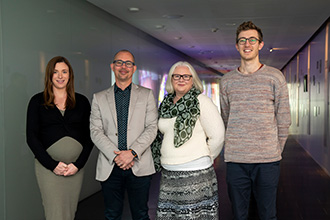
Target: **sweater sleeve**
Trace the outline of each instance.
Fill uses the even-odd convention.
[[[83,138],[83,142],[82,143],[83,149],[81,153],[77,159],[73,164],[79,169],[83,168],[86,163],[91,152],[93,147],[93,143],[90,136],[89,120],[90,116],[91,108],[90,104],[87,98],[81,95],[80,94],[80,98],[78,99],[81,103],[80,104],[79,111],[83,111],[84,112],[83,116],[81,120],[81,134]]]
[[[288,135],[289,127],[291,125],[291,121],[290,106],[289,101],[288,90],[286,82],[284,77],[281,77],[279,83],[276,85],[275,90],[275,114],[277,122],[278,132],[279,143],[282,151],[283,151]]]
[[[217,108],[214,104],[211,99],[205,96],[200,95],[199,97],[200,103],[200,121],[206,135],[207,139],[207,144],[209,148],[212,159],[213,160],[219,155],[223,147],[224,141],[225,130],[223,121]]]
[[[41,103],[38,100],[38,96],[33,96],[35,97],[32,97],[29,103],[27,112],[26,133],[27,143],[30,148],[34,154],[36,159],[46,168],[52,171],[55,169],[59,162],[59,161],[54,160],[47,152],[40,139],[40,115],[39,111]]]
[[[223,79],[222,81],[221,79],[220,84],[220,98],[221,114],[225,127],[227,127],[227,123],[228,123],[230,107],[226,90]]]

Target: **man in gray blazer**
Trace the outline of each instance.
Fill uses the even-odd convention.
[[[115,54],[111,68],[115,75],[115,84],[108,89],[95,94],[93,97],[90,121],[91,137],[94,143],[99,150],[99,154],[97,163],[96,178],[101,183],[105,204],[105,217],[109,220],[120,220],[122,215],[124,195],[127,189],[132,217],[135,220],[149,219],[147,206],[151,176],[155,171],[150,146],[156,136],[157,130],[157,121],[158,115],[157,108],[152,90],[136,85],[132,83],[132,77],[137,68],[135,62],[133,54],[127,50],[121,50]]]

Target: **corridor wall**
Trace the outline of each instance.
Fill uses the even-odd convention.
[[[286,77],[288,83],[289,89],[292,119],[292,124],[290,128],[290,132],[296,139],[321,167],[330,175],[330,149],[329,98],[329,34],[330,19],[329,18],[304,46],[290,61],[283,69],[283,72]]]

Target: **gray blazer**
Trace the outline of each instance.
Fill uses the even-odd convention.
[[[132,149],[136,152],[138,156],[133,167],[131,169],[135,176],[144,176],[153,174],[155,171],[150,146],[157,134],[157,125],[158,113],[157,108],[152,90],[136,85],[132,83],[129,110],[127,130],[127,148]],[[115,103],[114,86],[113,86],[108,89],[100,92],[93,95],[92,107],[91,111],[90,122],[91,138],[95,145],[99,150],[96,172],[96,180],[101,181],[105,181],[110,175],[115,164],[114,161],[115,156],[114,151],[119,151],[118,146],[117,119]]]

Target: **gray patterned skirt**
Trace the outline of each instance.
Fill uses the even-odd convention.
[[[218,189],[216,175],[213,166],[206,169],[194,171],[168,171],[163,169],[161,179],[159,197],[156,220],[180,220],[184,219],[195,220],[219,220],[218,209]]]

